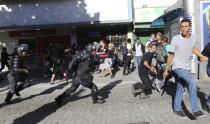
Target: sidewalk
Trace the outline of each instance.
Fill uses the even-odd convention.
[[[138,82],[139,78],[136,71],[133,72],[127,76],[122,76],[122,69],[115,75],[114,79],[111,79],[110,76],[103,78],[100,77],[100,74],[94,74],[94,81],[100,90],[100,95],[107,101],[103,104],[92,104],[92,102],[90,94],[90,90],[82,87],[80,87],[77,91],[71,98],[67,98],[64,102],[62,107],[58,108],[54,102],[54,98],[70,86],[64,85],[64,81],[57,81],[56,85],[51,85],[46,80],[41,83],[38,83],[21,92],[21,99],[15,96],[13,99],[13,104],[8,105],[6,106],[2,103],[5,97],[6,90],[2,90],[7,86],[2,87],[0,83],[0,124],[33,124],[37,123],[44,124],[132,124],[189,124],[209,124],[210,120],[210,114],[203,110],[206,115],[206,117],[195,120],[191,120],[192,118],[183,119],[179,117],[173,113],[172,104],[172,98],[170,93],[174,90],[174,87],[170,87],[166,93],[162,96],[155,90],[149,99],[141,99],[133,97],[131,90],[131,84]],[[202,96],[210,93],[210,80],[199,81],[198,86],[200,89],[200,93]],[[184,96],[184,101],[188,111],[188,115],[190,116],[191,110],[191,106],[190,108],[188,93],[186,92]],[[198,98],[199,106],[201,101]]]

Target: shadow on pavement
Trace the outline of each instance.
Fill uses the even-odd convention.
[[[99,94],[97,95],[101,96],[101,100],[102,98],[103,100],[107,98],[108,98],[108,97],[111,92],[111,91],[116,85],[121,83],[122,81],[123,80],[119,80],[112,82],[107,85],[103,87],[99,90]],[[62,103],[64,102],[65,103],[66,103],[82,99],[92,96],[90,95],[92,94],[88,94],[88,95],[77,97],[79,96],[75,95],[65,97],[65,99],[64,99]],[[65,104],[60,105],[62,106]],[[81,88],[80,92],[82,90]],[[103,104],[105,102],[104,100]]]
[[[10,105],[22,102],[23,101],[34,98],[35,97],[47,94],[49,94],[56,90],[57,89],[61,89],[67,85],[63,83],[58,85],[57,85],[46,90],[38,94],[35,94],[28,97],[21,99],[22,98],[18,98],[11,100],[11,103],[9,104],[2,103],[0,104],[0,108],[7,105]]]
[[[58,108],[55,102],[54,101],[49,103],[48,103],[35,110],[24,115],[14,120],[15,121],[11,124],[35,124],[41,121],[48,116],[53,113],[56,112],[56,111]],[[81,97],[75,97],[85,90],[82,89],[80,90],[73,95],[74,96],[73,98],[81,99],[79,98]],[[63,106],[64,105],[68,103],[69,102],[64,102]]]
[[[14,120],[13,124],[25,124],[25,123],[29,124],[33,124],[37,123],[41,121],[48,116],[56,111],[58,108],[55,102],[50,102],[37,109],[22,116]],[[122,81],[123,80],[118,80],[116,81],[111,83],[105,86],[100,89],[99,93],[103,98],[104,99],[108,98],[108,97],[111,92],[111,91],[116,85],[121,83]],[[91,94],[86,95],[84,96],[78,97],[78,95],[82,93],[84,90],[85,89],[80,89],[79,91],[73,94],[73,95],[62,102],[62,106],[59,107],[61,107],[65,105],[70,101],[70,102],[86,98],[91,96]],[[52,92],[53,90],[54,89],[49,89],[39,94],[26,98],[26,99],[33,98],[33,97],[45,94],[48,94]]]
[[[103,87],[99,90],[99,95],[103,98],[101,99],[105,99],[109,98],[109,94],[110,94],[112,89],[122,82],[122,80],[119,80],[112,82]]]
[[[198,88],[197,95],[200,101],[202,109],[208,112],[209,113],[210,113],[210,109],[208,105],[207,106],[207,101],[208,95],[207,95],[201,91],[200,92],[200,88]]]

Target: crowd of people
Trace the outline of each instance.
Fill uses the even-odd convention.
[[[104,101],[98,95],[98,89],[93,80],[92,72],[97,72],[101,73],[101,78],[110,75],[110,78],[114,78],[115,72],[121,67],[123,70],[122,75],[126,76],[130,74],[134,67],[134,59],[135,61],[138,74],[141,81],[138,88],[135,88],[134,95],[135,97],[140,94],[140,99],[148,98],[152,94],[152,90],[155,89],[160,92],[166,84],[171,75],[175,78],[176,87],[176,91],[173,108],[175,113],[183,118],[186,117],[181,105],[183,97],[184,87],[188,88],[193,115],[197,118],[205,116],[203,112],[198,108],[197,101],[197,81],[190,75],[191,64],[190,57],[192,53],[196,54],[201,62],[208,61],[208,57],[210,57],[210,44],[208,44],[201,53],[196,47],[196,40],[194,36],[190,34],[191,22],[187,19],[183,19],[180,24],[181,34],[176,36],[170,41],[167,36],[163,36],[161,31],[151,35],[151,37],[144,46],[138,38],[132,45],[130,39],[122,43],[113,43],[108,40],[102,40],[98,43],[95,42],[87,44],[83,49],[77,49],[74,44],[72,47],[66,48],[59,44],[49,44],[46,50],[46,55],[44,61],[45,70],[44,77],[50,77],[50,84],[53,85],[57,75],[62,75],[65,79],[67,84],[69,85],[68,78],[72,78],[73,82],[70,88],[54,99],[59,106],[65,97],[70,96],[81,85],[90,89],[91,90],[93,103],[103,103]],[[5,103],[10,103],[14,94],[20,96],[19,92],[24,89],[24,82],[29,72],[27,67],[25,65],[25,57],[29,47],[25,44],[21,44],[17,49],[17,54],[13,55],[10,66],[8,62],[9,55],[6,51],[6,47],[2,48],[1,59],[2,66],[0,70],[4,69],[5,65],[10,69],[7,76],[10,88],[6,96]],[[210,60],[207,66],[207,74],[210,75]],[[209,99],[209,105],[210,103],[210,97]]]

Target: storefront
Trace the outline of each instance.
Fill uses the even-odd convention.
[[[61,32],[66,30],[50,29],[35,29],[37,30],[27,29],[29,30],[24,30],[8,31],[2,32],[0,33],[1,41],[4,41],[4,44],[0,44],[3,46],[7,46],[8,50],[8,53],[12,53],[15,47],[19,45],[17,44],[28,44],[30,49],[29,52],[29,64],[42,64],[43,59],[46,54],[46,49],[49,45],[50,44],[59,44],[65,48],[66,47],[70,47],[71,45],[71,38],[70,33],[63,33]]]
[[[125,42],[127,38],[127,35],[128,27],[133,25],[129,24],[120,24],[116,25],[112,24],[105,24],[103,25],[90,26],[84,27],[86,26],[79,27],[76,29],[77,35],[77,40],[78,44],[80,44],[90,42],[98,42],[103,39],[105,39],[109,40],[113,43],[118,43]]]

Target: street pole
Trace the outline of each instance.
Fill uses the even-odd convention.
[[[194,35],[195,33],[195,28],[196,24],[195,17],[195,0],[183,0],[183,4],[184,18],[188,18],[191,22],[191,26],[192,24],[191,28],[190,33]],[[195,54],[192,54],[191,59],[191,73],[192,73],[196,74],[197,72],[197,78],[200,78],[198,77],[199,75],[199,71],[198,73],[199,69],[197,68],[199,68],[196,56]]]

